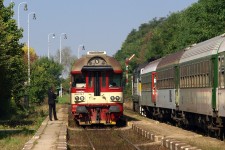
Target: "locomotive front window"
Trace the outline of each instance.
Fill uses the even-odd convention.
[[[121,79],[121,74],[115,74],[111,73],[110,75],[109,73],[109,87],[121,87],[121,81],[122,77]]]
[[[92,73],[90,71],[88,74],[88,87],[92,87]]]
[[[102,87],[106,87],[106,72],[102,72]]]
[[[75,74],[77,75],[73,75],[73,82],[72,86],[78,88],[85,88],[86,86],[85,76],[81,74]]]

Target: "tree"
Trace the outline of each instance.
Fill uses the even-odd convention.
[[[71,69],[71,67],[74,62],[77,58],[72,54],[72,51],[70,47],[66,47],[62,49],[61,56],[61,60],[63,67],[63,77],[66,78],[68,77]],[[55,57],[55,61],[58,61],[60,58],[60,51],[58,50]]]
[[[30,62],[33,63],[36,59],[37,61],[38,57],[34,49],[30,47]],[[27,60],[28,62],[28,46],[26,45],[24,45],[22,49],[24,53],[24,56],[23,54],[25,64],[28,64]]]
[[[29,88],[29,98],[32,103],[36,103],[40,104],[45,100],[43,99],[47,96],[47,92],[50,86],[54,85],[55,86],[59,85],[61,81],[60,80],[61,73],[62,71],[62,67],[59,63],[55,62],[54,61],[53,59],[49,59],[46,57],[42,57],[40,58],[32,64],[31,69],[31,84]]]
[[[23,60],[22,58],[23,54],[22,50],[23,44],[19,44],[19,39],[22,38],[22,30],[18,29],[16,23],[16,22],[12,17],[14,12],[13,11],[13,4],[11,4],[7,7],[4,6],[3,1],[4,0],[0,0],[0,71],[0,91],[1,95],[0,100],[0,115],[9,112],[10,102],[11,98],[15,101],[18,106],[20,103],[21,97],[23,96],[25,77],[26,77]]]

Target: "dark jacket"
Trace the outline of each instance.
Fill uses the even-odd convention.
[[[52,90],[49,90],[48,93],[48,104],[55,104],[55,100],[57,96],[56,95]]]

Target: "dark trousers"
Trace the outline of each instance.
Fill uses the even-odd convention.
[[[53,111],[53,115],[55,120],[57,120],[56,111],[56,104],[49,104],[49,119],[52,120],[52,109]]]

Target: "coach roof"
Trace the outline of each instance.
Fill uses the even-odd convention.
[[[157,67],[157,71],[159,69],[162,69],[169,66],[173,66],[178,64],[180,59],[184,52],[184,50],[180,50],[182,51],[179,51],[175,53],[168,55],[162,58],[162,59],[159,63]]]
[[[151,72],[156,71],[156,69],[158,65],[162,58],[155,60],[151,62],[143,68],[142,72],[141,73],[141,74],[145,74]]]
[[[180,62],[181,63],[193,60],[210,56],[218,53],[224,51],[225,45],[225,34],[222,34],[222,35],[212,38],[206,41],[201,42],[197,44],[195,44],[190,47],[188,47],[181,59]]]

